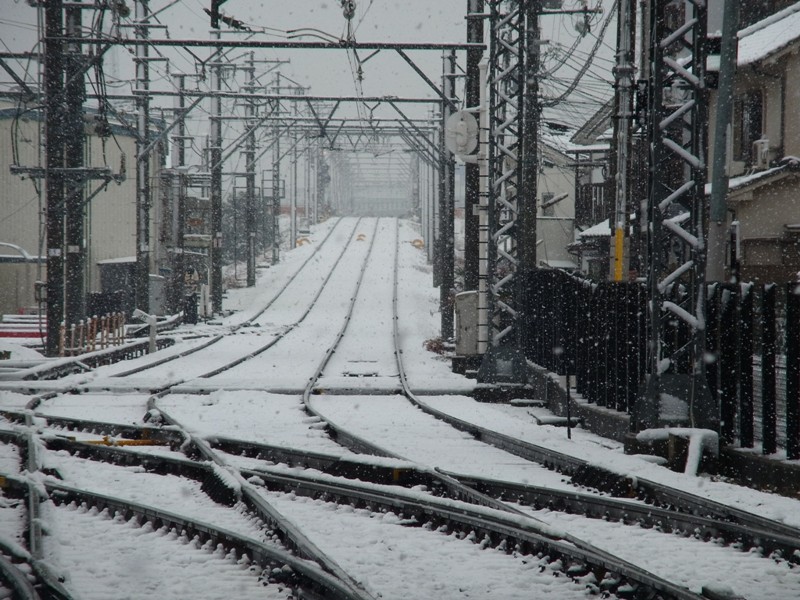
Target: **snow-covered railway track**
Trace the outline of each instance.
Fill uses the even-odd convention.
[[[403,350],[398,331],[397,257],[395,258],[394,289],[392,300],[394,353],[403,396],[417,408],[497,449],[548,469],[564,472],[580,487],[590,486],[605,491],[623,491],[626,496],[636,489],[639,497],[651,506],[619,501],[598,495],[580,494],[562,489],[562,484],[549,491],[546,485],[538,489],[532,486],[488,480],[475,476],[464,481],[475,487],[490,492],[492,497],[525,501],[529,504],[544,503],[548,507],[596,518],[613,519],[623,522],[633,520],[646,527],[655,527],[666,532],[684,532],[701,539],[725,542],[742,549],[754,549],[767,555],[797,560],[800,543],[800,531],[777,521],[771,520],[658,483],[639,479],[639,488],[630,480],[566,454],[529,443],[453,417],[430,406],[412,391],[405,371]],[[395,426],[410,417],[407,409],[396,410],[399,403],[388,404],[381,413],[385,424],[367,419],[372,427],[368,435],[337,422],[327,409],[342,400],[309,393],[314,389],[310,385],[303,398],[307,409],[326,423],[335,439],[355,452],[363,452],[403,459],[410,456],[392,450],[375,437],[388,438],[378,433],[384,431],[398,433]],[[362,397],[351,398],[345,409],[351,415],[360,410],[369,400],[367,390]],[[419,437],[441,440],[433,431],[418,431]],[[686,546],[687,559],[694,550]],[[579,539],[571,538],[577,545],[584,545]],[[664,508],[653,510],[655,503]],[[426,464],[437,465],[435,461]]]
[[[647,598],[693,599],[698,597],[678,586],[673,586],[595,549],[524,516],[496,508],[488,508],[422,492],[417,487],[406,489],[394,485],[367,483],[361,479],[371,470],[382,479],[381,468],[362,463],[359,480],[282,467],[243,468],[238,470],[241,478],[271,492],[305,497],[373,512],[396,515],[400,523],[468,539],[484,548],[495,548],[518,555],[548,557],[541,563],[575,581],[607,593],[635,589],[641,598],[648,588]],[[208,484],[207,491],[220,487],[213,482],[218,472],[208,463],[198,463],[180,459],[128,451],[122,448],[88,444],[61,437],[47,439],[48,448],[129,467],[138,466],[149,471],[189,477]],[[416,478],[406,477],[409,483],[427,480],[435,484],[443,483],[432,473],[419,473]],[[217,492],[217,499],[225,500],[225,492]],[[64,486],[52,486],[62,493]],[[291,546],[302,555],[304,549]],[[122,501],[114,500],[116,508]],[[409,469],[407,464],[399,467]]]
[[[37,388],[46,390],[44,398],[71,391],[113,390],[121,392],[152,389],[152,380],[160,382],[161,389],[178,384],[189,378],[203,376],[214,370],[224,369],[226,365],[219,358],[242,353],[240,361],[264,351],[266,347],[275,343],[275,338],[266,344],[256,335],[247,340],[243,334],[259,331],[265,325],[259,321],[275,304],[285,300],[293,287],[304,287],[304,296],[308,297],[309,282],[315,285],[317,290],[304,312],[296,306],[288,320],[266,328],[278,339],[290,331],[312,307],[327,282],[327,277],[346,250],[361,220],[340,218],[308,255],[271,296],[267,302],[239,318],[210,328],[196,339],[171,346],[167,350],[151,355],[146,354],[133,361],[113,362],[92,370],[84,357],[61,359],[52,367],[43,365],[20,375],[20,380],[35,380],[60,379],[49,384],[31,382],[22,387],[18,384],[5,384],[27,393],[35,393]],[[296,302],[297,292],[289,302]],[[132,368],[127,362],[137,363]],[[169,339],[158,341],[173,342]]]
[[[256,378],[234,392],[222,391],[233,379],[209,377],[206,389],[189,387],[178,394],[160,394],[148,414],[153,420],[146,426],[93,423],[95,433],[131,439],[157,441],[185,449],[206,463],[203,476],[222,497],[240,487],[256,498],[276,504],[278,512],[298,515],[298,527],[282,536],[299,555],[307,556],[294,540],[313,530],[326,540],[318,525],[325,519],[310,514],[334,510],[331,527],[345,528],[349,510],[373,520],[389,514],[403,524],[406,516],[418,523],[443,523],[437,518],[389,497],[384,506],[373,496],[374,490],[330,478],[343,475],[371,481],[375,485],[394,481],[423,486],[438,495],[497,508],[506,501],[511,518],[528,524],[531,516],[546,518],[556,530],[579,532],[593,523],[636,523],[644,527],[625,530],[645,532],[650,527],[758,549],[751,559],[768,563],[757,552],[782,554],[791,560],[793,529],[780,526],[772,529],[751,522],[729,524],[729,511],[714,513],[688,503],[671,512],[635,499],[614,499],[576,491],[588,487],[630,495],[635,488],[627,478],[613,475],[564,453],[489,429],[477,431],[474,421],[443,410],[431,417],[439,405],[426,395],[413,395],[402,360],[396,364],[393,357],[407,358],[398,336],[397,290],[393,295],[352,294],[348,311],[329,311],[328,329],[341,318],[345,325],[304,389],[303,400],[317,416],[309,418],[300,411],[299,395],[290,394],[297,386],[287,386],[284,394],[258,392]],[[698,580],[674,579],[668,574],[648,580],[648,563],[635,556],[624,562],[567,534],[572,546],[591,557],[597,573],[629,571],[641,595],[652,591],[651,597],[695,597],[689,589],[699,591]],[[330,571],[353,584],[365,576],[347,555],[337,554]],[[491,547],[506,533],[491,533],[490,526],[472,521],[469,530],[488,534],[466,535]],[[286,474],[287,468],[248,464],[248,455],[264,461],[327,471],[327,477],[302,472]],[[701,553],[721,555],[722,564],[732,564],[745,553],[713,545]],[[442,458],[463,443],[463,455],[475,463],[470,471]],[[41,412],[51,425],[78,430],[88,427],[77,419],[53,418]],[[690,554],[698,549],[680,543],[680,536],[670,536],[678,541],[676,561],[691,564]],[[407,459],[347,459],[345,449]],[[380,232],[371,236],[379,245],[375,252],[387,254],[385,243],[391,240],[382,221]],[[658,547],[665,533],[630,534],[645,539],[644,547]],[[590,559],[574,555],[566,560],[579,574]],[[142,400],[124,421],[139,422],[145,410]],[[369,280],[371,265],[365,258],[359,278]],[[512,448],[497,449],[488,444],[496,436]],[[412,445],[431,447],[430,454],[407,452]],[[396,307],[392,319],[384,317],[388,301]],[[60,442],[50,432],[48,443],[55,452]],[[237,482],[232,486],[218,484],[230,474]],[[278,531],[279,527],[267,513],[263,520]],[[359,344],[369,347],[369,361],[359,351]],[[525,473],[519,478],[505,477],[512,469]],[[658,505],[676,507],[676,503],[662,497]],[[394,437],[408,437],[406,445],[394,443]],[[290,435],[303,427],[308,431],[303,437]],[[298,497],[311,499],[304,505],[291,502]],[[331,537],[319,549],[323,556]],[[410,460],[429,468],[415,469]],[[114,447],[107,451],[132,455]],[[428,539],[421,531],[413,539]],[[573,519],[572,528],[559,529]],[[542,514],[561,509],[563,514]],[[392,336],[395,345],[383,343]],[[450,531],[466,531],[449,525]],[[334,501],[342,508],[329,508]],[[524,483],[536,480],[538,487]],[[269,441],[273,446],[252,440]]]

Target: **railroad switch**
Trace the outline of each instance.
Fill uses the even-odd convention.
[[[169,445],[169,442],[150,439],[142,439],[136,440],[111,438],[110,436],[103,436],[102,440],[90,440],[85,442],[92,445],[119,446],[164,446]]]

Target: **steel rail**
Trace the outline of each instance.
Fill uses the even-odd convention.
[[[243,322],[231,327],[229,332],[235,332],[242,328],[249,326],[269,309],[275,301],[277,301],[291,283],[302,273],[304,269],[323,247],[342,222],[340,217],[336,224],[328,232],[320,244],[316,245],[313,252],[306,258],[288,280],[268,302],[251,317]],[[140,373],[177,359],[182,358],[203,350],[225,338],[229,334],[223,333],[214,336],[207,342],[173,355],[167,356],[118,374],[112,375],[113,378],[120,378]],[[67,360],[62,366],[62,360],[55,368],[52,379],[84,369],[75,366],[83,364],[84,357],[77,357],[73,360]],[[80,388],[81,383],[76,383],[58,390],[49,392],[42,396],[34,397],[27,407],[31,410],[35,410],[42,400],[49,399],[60,393],[65,393]],[[143,349],[147,341],[138,343]],[[37,377],[37,379],[51,379],[47,377]]]
[[[317,565],[310,561],[298,558],[285,550],[247,538],[235,533],[195,519],[188,519],[174,513],[157,509],[106,495],[93,493],[59,483],[45,482],[44,485],[51,500],[55,503],[66,504],[71,502],[82,503],[101,511],[105,509],[112,513],[118,513],[129,519],[133,517],[153,524],[154,528],[169,527],[201,540],[211,540],[235,551],[239,557],[245,554],[254,562],[266,570],[280,569],[286,566],[291,567],[294,575],[301,580],[299,586],[309,593],[302,597],[329,598],[340,600],[351,600],[353,596],[350,589],[336,578],[325,572]]]
[[[12,593],[11,597],[20,600],[40,600],[40,596],[37,592],[25,573],[11,561],[0,553],[0,581],[3,585],[0,588],[0,592],[4,591],[2,587],[6,587]]]
[[[259,355],[269,349],[280,341],[291,331],[298,327],[306,318],[314,307],[333,274],[337,265],[351,244],[360,223],[362,219],[360,217],[351,231],[347,242],[343,247],[337,258],[333,268],[330,269],[328,273],[319,286],[312,300],[307,306],[305,310],[297,321],[291,325],[287,327],[271,341],[252,352],[233,361],[223,366],[208,372],[198,378],[207,379],[222,373]],[[272,304],[271,302],[264,310],[260,311],[256,317],[251,321],[255,322]],[[167,392],[171,392],[180,386],[171,386]],[[201,393],[203,390],[193,390],[192,393]]]
[[[531,485],[452,474],[448,474],[462,485],[454,487],[438,473],[402,459],[396,459],[391,463],[354,460],[345,457],[304,451],[215,436],[210,442],[213,449],[233,455],[247,456],[306,469],[315,469],[327,474],[379,484],[391,483],[404,486],[423,485],[441,495],[472,502],[481,501],[465,491],[463,486],[502,501],[574,514],[582,514],[588,518],[611,519],[628,524],[635,523],[643,527],[695,536],[700,539],[722,541],[745,549],[760,548],[765,555],[780,554],[790,561],[796,561],[800,546],[800,532],[790,527],[769,522],[772,527],[764,528],[711,518],[702,515],[625,500],[573,491],[552,489]],[[108,436],[121,436],[127,440],[150,440],[177,448],[183,440],[178,430],[174,428],[124,425],[101,423],[61,417],[49,418],[48,425],[99,433]],[[55,442],[48,442],[49,448],[64,449]],[[11,413],[18,421],[24,417],[24,413]],[[107,443],[113,447],[115,440],[110,438]],[[6,439],[0,429],[0,440]]]
[[[509,550],[513,548],[528,554],[547,554],[550,561],[563,560],[568,575],[574,576],[600,570],[619,585],[630,583],[647,586],[658,591],[660,598],[696,600],[700,597],[684,588],[655,578],[644,570],[619,560],[611,554],[596,549],[524,514],[514,512],[503,506],[499,509],[475,505],[466,500],[428,496],[420,492],[407,490],[399,491],[396,485],[378,485],[357,480],[345,480],[337,475],[319,475],[283,472],[279,469],[238,469],[242,478],[269,489],[361,507],[394,511],[410,525],[443,524],[451,531],[457,531],[481,543]],[[90,445],[65,439],[51,438],[46,443],[51,450],[64,450],[87,457],[117,464],[141,466],[150,471],[185,476],[205,483],[213,479],[215,470],[209,463],[199,463],[179,458],[129,452],[121,448]]]
[[[352,506],[394,511],[410,526],[430,526],[433,530],[444,524],[448,531],[470,536],[475,542],[510,551],[515,550],[524,554],[547,555],[550,562],[561,560],[568,575],[573,578],[594,571],[598,578],[615,582],[615,586],[609,585],[603,591],[612,592],[625,584],[648,585],[663,599],[698,600],[699,596],[683,588],[659,580],[654,583],[647,572],[585,544],[579,544],[550,526],[524,515],[452,499],[426,495],[420,492],[407,490],[399,491],[397,486],[377,485],[355,480],[346,481],[336,476],[318,476],[299,473],[287,473],[266,469],[240,469],[241,476],[249,481],[259,481],[258,485],[270,489]],[[166,465],[171,473],[192,476],[196,479],[213,477],[214,470],[210,465],[161,456],[145,455],[109,447],[81,448],[82,443],[61,440],[54,447],[82,454],[88,452],[92,457],[124,464],[137,464],[163,472],[156,464]]]
[[[319,563],[325,570],[341,580],[343,585],[347,587],[352,598],[358,600],[374,600],[373,596],[368,592],[334,560],[317,547],[296,525],[284,517],[263,498],[251,483],[245,479],[211,448],[207,441],[188,432],[176,419],[157,407],[157,400],[173,391],[173,387],[149,398],[148,410],[158,410],[162,421],[181,430],[185,440],[184,448],[190,448],[200,456],[236,479],[238,486],[237,495],[261,518],[283,534],[285,542],[301,556]],[[295,326],[310,313],[335,270],[331,269],[310,305]],[[345,252],[353,243],[359,219],[336,262],[337,266]],[[229,364],[225,368],[208,373],[203,377],[209,377],[229,369],[244,361],[238,360],[233,364]],[[368,261],[373,244],[371,243],[362,267],[362,273]],[[270,343],[262,351],[275,344]],[[356,288],[362,282],[360,277]],[[220,484],[224,485],[221,477]]]
[[[573,536],[568,535],[564,537],[570,548],[564,548],[565,555],[589,564],[596,568],[623,574],[631,580],[670,598],[697,599],[701,597],[684,587],[674,585],[668,581],[593,546]],[[397,454],[388,451],[341,427],[313,408],[309,400],[317,380],[321,375],[325,366],[335,350],[335,344],[329,351],[316,373],[315,377],[310,380],[303,397],[303,401],[309,413],[323,420],[328,426],[332,438],[354,451],[385,456],[401,460],[406,460]],[[393,344],[404,395],[413,402],[413,394],[409,387],[402,358],[402,349],[399,341],[397,299],[399,260],[399,221],[396,225],[393,283]],[[464,497],[477,504],[516,514],[521,519],[532,519],[528,515],[496,499],[473,490],[448,474],[440,472],[442,479],[452,489],[463,490]],[[347,327],[347,322],[338,335],[339,341]],[[351,308],[355,302],[354,297],[351,302]]]

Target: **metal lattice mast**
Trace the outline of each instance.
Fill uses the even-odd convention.
[[[666,410],[662,401],[666,395],[686,402],[688,419],[693,426],[712,427],[715,420],[713,406],[704,375],[703,353],[705,342],[705,256],[706,202],[704,188],[707,176],[706,2],[702,0],[686,0],[683,13],[676,11],[676,4],[667,0],[656,0],[651,6],[651,34],[650,45],[652,72],[650,95],[650,132],[651,146],[648,215],[650,230],[648,241],[648,282],[651,296],[649,374],[647,393],[636,420],[639,426],[655,426],[664,421]]]
[[[488,164],[489,175],[488,192],[487,302],[489,347],[478,374],[480,380],[492,383],[502,381],[517,383],[524,379],[520,366],[524,366],[523,341],[520,335],[518,279],[520,275],[520,267],[518,237],[520,225],[520,207],[519,184],[522,180],[523,99],[525,71],[526,30],[526,1],[487,0],[489,11],[489,47],[488,75],[489,95],[488,127],[489,141]]]

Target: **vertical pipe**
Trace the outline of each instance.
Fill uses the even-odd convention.
[[[441,336],[445,341],[454,337],[454,308],[453,304],[454,282],[454,220],[455,182],[455,157],[442,145],[444,172],[443,176],[444,188],[444,193],[440,200],[440,290]],[[456,53],[452,51],[445,62],[444,95],[451,100],[455,97]],[[444,140],[444,124],[453,111],[449,102],[443,102],[442,107],[442,137]]]
[[[727,221],[727,209],[728,175],[727,170],[729,139],[731,131],[733,95],[738,45],[737,34],[740,2],[736,0],[725,0],[721,44],[719,78],[717,92],[715,128],[715,137],[712,161],[712,186],[711,190],[708,235],[707,278],[712,281],[722,281],[724,277],[724,264]]]
[[[272,218],[271,221],[272,264],[276,264],[279,260],[280,230],[279,222],[281,206],[281,180],[280,163],[281,155],[280,132],[280,124],[277,122],[274,130],[275,137],[273,148],[273,195],[272,199],[273,203],[271,211]],[[281,87],[281,77],[280,72],[277,72],[275,78],[275,93],[280,93]],[[275,111],[277,116],[280,116],[281,112],[280,104],[278,103]]]

